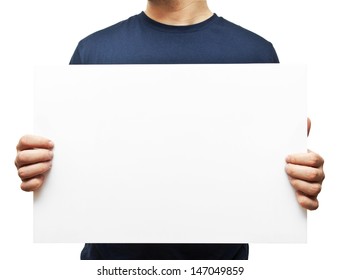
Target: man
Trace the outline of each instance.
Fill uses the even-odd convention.
[[[148,0],[146,11],[91,35],[80,41],[71,59],[71,64],[115,64],[174,63],[279,63],[278,58],[272,44],[259,36],[218,16],[210,11],[206,0]],[[82,259],[248,259],[248,244],[86,244],[82,252]],[[313,210],[318,208],[318,197],[324,177],[323,166],[323,160],[317,153],[310,152],[287,156],[286,172],[292,185],[296,190],[297,200],[304,208]],[[22,180],[21,188],[26,191],[34,191],[43,185],[44,175],[52,166],[53,144],[50,140],[37,136],[25,136],[20,139],[17,148],[16,164],[19,175]],[[311,123],[308,119],[308,133]]]

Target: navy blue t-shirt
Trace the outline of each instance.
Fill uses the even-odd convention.
[[[71,59],[70,64],[191,64],[220,63],[278,63],[278,57],[271,43],[256,34],[226,20],[215,14],[204,22],[187,26],[173,26],[162,24],[151,19],[143,12],[139,14],[100,31],[94,33],[80,41]],[[177,259],[181,260],[188,259],[248,259],[248,244],[86,244],[81,254],[81,259],[129,259],[133,260],[152,259]]]

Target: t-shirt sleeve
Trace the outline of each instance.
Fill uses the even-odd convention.
[[[82,64],[82,61],[79,50],[79,43],[78,45],[74,52],[72,56],[69,64]]]
[[[275,49],[272,45],[272,63],[279,63],[279,59]]]

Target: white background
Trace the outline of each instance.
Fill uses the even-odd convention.
[[[18,0],[16,1],[2,1],[0,5],[0,27],[1,31],[0,58],[1,63],[0,90],[0,122],[1,126],[0,163],[1,184],[0,207],[1,228],[0,271],[0,278],[5,279],[46,279],[55,279],[77,277],[84,279],[96,279],[96,268],[102,267],[102,262],[82,262],[78,260],[82,244],[32,244],[32,194],[21,192],[13,163],[15,155],[15,145],[22,134],[32,132],[32,107],[33,71],[34,65],[45,64],[67,64],[79,40],[91,33],[137,13],[145,8],[146,0],[115,1],[111,0],[88,1],[90,0],[30,1]],[[340,61],[338,28],[340,21],[335,0],[315,1],[295,1],[245,0],[241,1],[217,0],[209,0],[211,9],[219,15],[261,35],[273,43],[282,63],[304,63],[308,65],[308,111],[313,123],[309,141],[309,148],[318,152],[325,158],[326,178],[320,198],[320,207],[317,211],[309,213],[308,228],[308,245],[250,245],[250,261],[246,262],[247,272],[242,279],[282,279],[303,277],[305,279],[319,279],[324,276],[335,279],[340,275],[338,269],[340,244],[337,239],[340,235],[338,214],[339,180],[337,176],[337,159],[340,155],[340,137],[336,127],[340,116],[337,104],[339,88],[338,79],[338,69]],[[189,269],[192,263],[178,262],[169,262],[162,265],[173,267],[184,265]],[[112,267],[121,264],[127,266],[126,262],[111,262],[107,265]],[[131,266],[136,266],[143,262],[131,262]],[[202,263],[206,265],[215,264],[210,262]]]

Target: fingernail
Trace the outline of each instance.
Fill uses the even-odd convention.
[[[48,144],[50,148],[53,148],[54,147],[54,143],[50,140],[49,140]]]

